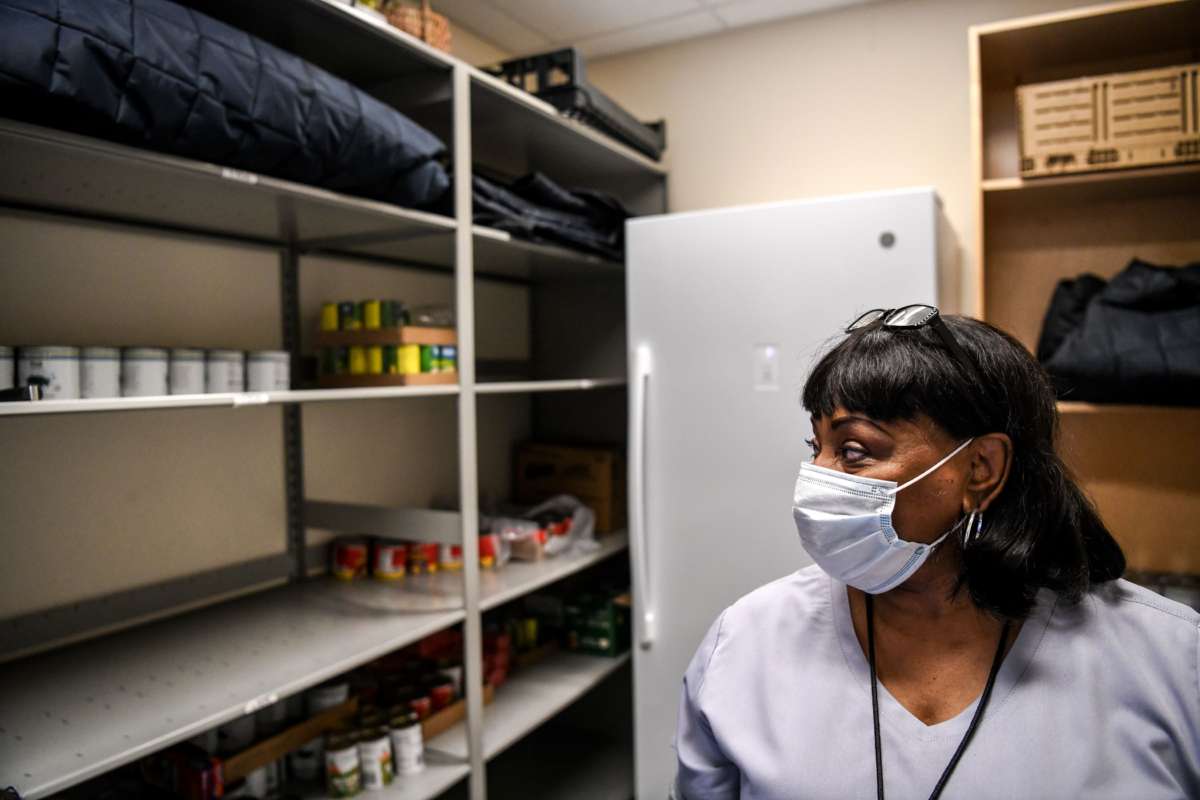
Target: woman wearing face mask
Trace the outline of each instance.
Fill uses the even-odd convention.
[[[1119,547],[1056,454],[1057,406],[1046,376],[1027,351],[1009,336],[983,323],[959,317],[941,318],[931,306],[866,313],[815,367],[802,393],[813,423],[813,461],[801,467],[792,511],[803,546],[816,564],[761,588],[726,609],[707,634],[686,673],[678,725],[676,795],[687,800],[722,798],[1168,798],[1200,797],[1200,614],[1120,579],[1126,563]],[[1181,519],[1181,547],[1196,540]]]

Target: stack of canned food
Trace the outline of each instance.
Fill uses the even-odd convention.
[[[244,351],[218,349],[206,350],[189,348],[40,346],[18,348],[15,359],[12,348],[0,346],[0,390],[37,385],[42,399],[66,399],[152,396],[253,391],[258,392],[287,390],[290,386],[290,356],[285,351]]]
[[[439,569],[454,571],[463,567],[462,547],[457,545],[400,540],[382,537],[348,536],[335,539],[330,550],[330,571],[336,579],[351,581],[370,577],[382,581],[396,581],[412,575],[436,573]]]
[[[323,347],[318,351],[321,376],[370,375],[412,375],[424,373],[452,373],[457,371],[457,346],[452,344],[377,344],[366,343]],[[400,300],[366,300],[323,304],[319,329],[324,333],[364,331],[396,330],[411,324],[412,314]],[[452,318],[446,313],[433,315],[423,311],[417,321],[441,321]]]

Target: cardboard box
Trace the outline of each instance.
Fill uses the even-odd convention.
[[[625,466],[622,453],[614,448],[527,443],[517,447],[514,490],[518,501],[533,504],[559,494],[568,494],[576,497],[595,511],[597,535],[625,528],[627,518]]]
[[[1094,76],[1020,86],[1016,89],[1022,178],[1200,161],[1200,122],[1195,107],[1200,77],[1200,63],[1187,63],[1171,67]]]

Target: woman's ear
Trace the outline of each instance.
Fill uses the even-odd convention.
[[[985,511],[1004,488],[1011,467],[1013,448],[1011,438],[1005,433],[991,433],[976,438],[972,445],[972,459],[966,485],[967,494],[964,498],[964,512],[974,510]]]

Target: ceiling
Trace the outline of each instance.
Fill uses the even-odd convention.
[[[456,23],[514,55],[536,53],[574,45],[586,56],[594,58],[711,34],[743,26],[840,7],[861,4],[872,0],[465,0],[437,0],[433,7]]]

